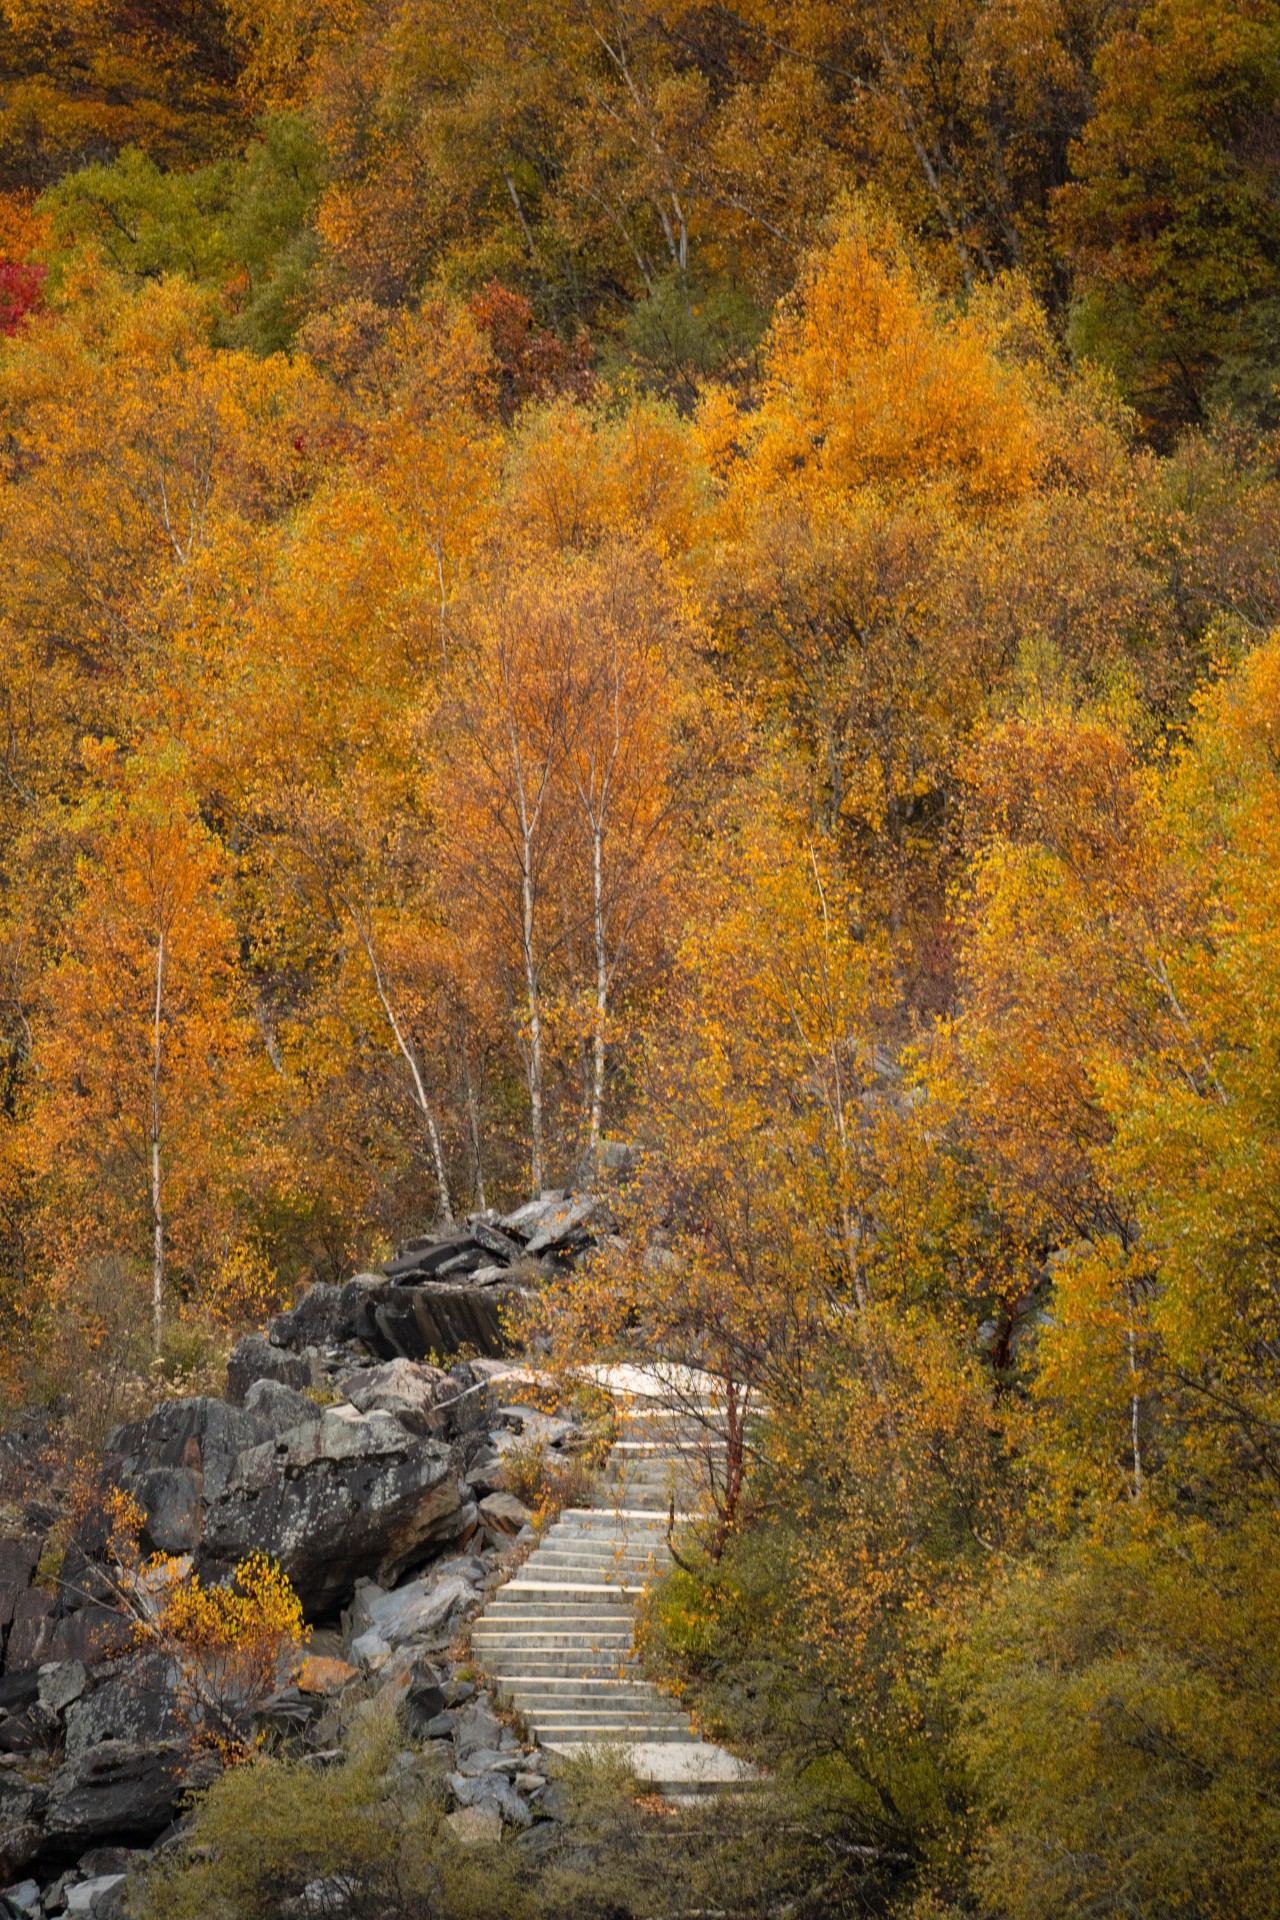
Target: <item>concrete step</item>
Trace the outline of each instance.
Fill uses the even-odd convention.
[[[638,1682],[646,1676],[632,1659],[600,1660],[578,1655],[544,1655],[533,1653],[526,1647],[511,1647],[502,1653],[487,1653],[483,1668],[497,1680],[509,1680],[520,1673],[534,1680],[609,1680],[613,1682]]]
[[[623,1669],[632,1670],[634,1652],[631,1646],[602,1647],[585,1639],[579,1644],[546,1647],[515,1640],[504,1643],[474,1643],[476,1650],[490,1666],[510,1670],[512,1661],[523,1659],[551,1671],[565,1670],[571,1673],[580,1673],[596,1670],[614,1675]]]
[[[527,1563],[518,1582],[511,1582],[501,1591],[512,1595],[512,1603],[531,1594],[541,1603],[554,1606],[558,1598],[565,1606],[579,1605],[579,1610],[587,1610],[610,1595],[638,1591],[641,1583],[622,1580],[585,1580],[558,1576],[541,1580],[530,1573]]]
[[[588,1509],[578,1508],[562,1510],[561,1516],[550,1531],[562,1526],[578,1526],[593,1529],[603,1529],[619,1525],[625,1527],[629,1521],[635,1521],[644,1530],[653,1529],[657,1524],[647,1511],[634,1511],[624,1508],[598,1507]]]
[[[654,1720],[641,1712],[623,1716],[616,1713],[542,1713],[525,1715],[537,1740],[671,1740],[698,1740],[687,1720]]]
[[[650,1552],[641,1559],[633,1559],[624,1553],[575,1553],[569,1548],[539,1555],[524,1567],[524,1579],[542,1582],[550,1576],[556,1580],[593,1580],[611,1585],[615,1582],[644,1582],[651,1579],[660,1567],[660,1562]]]
[[[547,1699],[583,1700],[594,1699],[619,1707],[674,1707],[674,1703],[650,1683],[634,1675],[615,1677],[604,1675],[583,1676],[536,1674],[517,1671],[498,1676],[507,1690],[520,1689]]]
[[[522,1624],[518,1622],[514,1624],[481,1623],[473,1631],[473,1643],[478,1646],[490,1646],[496,1649],[508,1645],[521,1645],[548,1651],[561,1647],[582,1646],[605,1650],[630,1649],[633,1641],[633,1625],[630,1621],[621,1629],[595,1629],[567,1621],[558,1628]]]

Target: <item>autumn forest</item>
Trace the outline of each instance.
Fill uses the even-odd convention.
[[[727,1912],[936,1920],[1263,1920],[1280,1878],[1280,3],[1243,0],[0,0],[0,1387],[8,1421],[45,1407],[78,1458],[149,1396],[210,1391],[231,1342],[321,1283],[376,1265],[426,1226],[587,1182],[620,1141],[641,1151],[615,1250],[539,1296],[511,1337],[563,1368],[644,1347],[709,1371],[747,1435],[713,1519],[649,1600],[645,1659],[787,1797]],[[610,1906],[561,1888],[546,1917],[688,1912],[651,1887]]]

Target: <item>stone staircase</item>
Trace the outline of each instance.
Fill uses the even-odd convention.
[[[626,1412],[591,1507],[566,1511],[546,1532],[517,1574],[497,1591],[472,1630],[472,1651],[501,1694],[520,1712],[536,1742],[556,1752],[572,1752],[606,1743],[625,1746],[637,1775],[668,1793],[699,1791],[749,1778],[750,1769],[698,1735],[685,1711],[642,1676],[633,1648],[635,1603],[647,1583],[665,1569],[668,1514],[694,1512],[706,1487],[707,1441],[679,1417],[657,1409]]]

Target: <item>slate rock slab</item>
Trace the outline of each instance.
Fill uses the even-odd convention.
[[[387,1587],[432,1549],[457,1538],[475,1523],[475,1506],[466,1499],[453,1449],[439,1441],[415,1436],[385,1412],[363,1413],[347,1404],[323,1410],[321,1417],[237,1455],[224,1492],[206,1509],[200,1568],[227,1568],[257,1550],[277,1559],[293,1583],[309,1617],[332,1617],[346,1601],[360,1577],[371,1577]]]
[[[67,1761],[54,1777],[45,1814],[45,1832],[52,1851],[60,1840],[82,1846],[86,1839],[122,1840],[154,1837],[174,1816],[183,1792],[184,1751],[174,1746],[110,1740],[96,1744]]]

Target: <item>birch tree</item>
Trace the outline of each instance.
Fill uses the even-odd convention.
[[[207,1224],[221,1188],[212,1171],[236,1131],[231,1124],[255,1048],[251,1023],[238,1007],[235,936],[222,894],[227,876],[225,854],[199,817],[182,757],[176,747],[124,762],[109,743],[85,750],[102,785],[80,816],[79,901],[60,960],[47,977],[44,1016],[35,1047],[42,1088],[38,1133],[45,1163],[57,1169],[69,1207],[61,1237],[87,1240],[147,1260],[152,1338],[160,1352],[174,1249],[187,1272],[197,1245],[213,1238]]]

